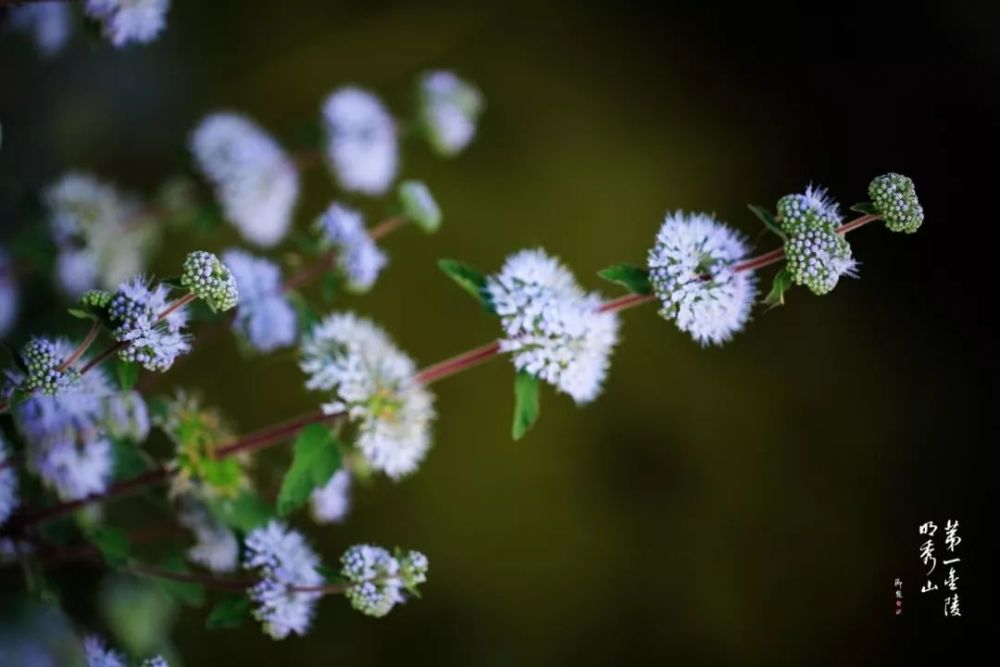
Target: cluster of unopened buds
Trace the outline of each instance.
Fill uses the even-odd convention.
[[[377,618],[385,615],[427,581],[428,559],[421,553],[358,544],[344,552],[338,573],[326,570],[304,534],[287,523],[295,511],[308,507],[317,524],[341,522],[349,511],[352,480],[381,474],[396,481],[416,472],[431,449],[435,407],[431,384],[505,354],[515,367],[513,437],[522,438],[539,416],[541,384],[548,384],[580,405],[595,400],[602,391],[621,326],[617,313],[645,303],[658,303],[659,313],[702,346],[724,344],[745,327],[756,305],[777,306],[795,285],[823,295],[859,270],[846,234],[879,219],[892,231],[915,232],[924,218],[911,181],[898,173],[879,176],[869,186],[870,203],[855,205],[858,217],[845,222],[839,207],[820,186],[778,198],[774,211],[750,207],[780,244],[754,257],[746,237],[708,213],[668,212],[642,264],[615,264],[599,274],[627,291],[613,300],[584,288],[560,260],[539,248],[516,251],[491,275],[456,260],[442,260],[439,267],[498,320],[498,339],[422,369],[376,323],[347,311],[318,315],[298,288],[321,280],[327,302],[342,288],[358,293],[372,288],[389,259],[377,242],[405,223],[433,233],[442,222],[441,210],[424,182],[398,179],[399,132],[393,114],[370,92],[349,86],[333,92],[321,105],[323,147],[292,155],[243,114],[222,111],[206,117],[190,135],[194,165],[214,191],[216,204],[199,207],[182,181],[169,184],[152,207],[86,175],[69,174],[43,194],[56,254],[56,283],[75,300],[70,312],[91,327],[80,340],[38,335],[24,343],[7,372],[2,409],[13,416],[13,428],[0,436],[0,558],[34,573],[55,548],[40,527],[71,516],[73,534],[90,546],[85,555],[131,577],[167,583],[184,600],[216,588],[227,592],[208,614],[209,627],[231,627],[253,617],[275,640],[308,632],[321,597],[341,593],[355,610]],[[315,410],[238,437],[230,422],[191,391],[153,396],[149,372],[162,374],[200,346],[199,324],[232,328],[244,350],[259,355],[294,346],[306,388],[318,394]],[[166,221],[200,224],[207,211],[232,223],[250,245],[276,248],[290,233],[300,189],[300,170],[319,157],[342,191],[372,197],[393,193],[389,218],[366,228],[361,210],[334,201],[317,217],[289,276],[277,262],[242,248],[189,252],[177,277],[154,281],[142,271]],[[446,158],[460,153],[472,141],[484,103],[477,89],[449,72],[431,72],[419,78],[417,122],[432,149]],[[166,501],[188,539],[182,558],[153,563],[137,556],[138,535],[104,520],[100,507],[155,486],[167,486]],[[290,461],[275,503],[256,492],[249,462],[254,451],[291,441]],[[125,657],[92,636],[81,645],[88,665],[125,665]],[[156,429],[175,447],[170,460],[154,462],[143,446]],[[758,290],[760,269],[781,263],[765,296]],[[112,10],[106,9],[109,36],[124,41]],[[0,252],[0,314],[9,281]],[[95,355],[93,346],[104,336],[108,345]],[[142,665],[167,664],[158,656]],[[87,1],[88,8],[116,4]]]

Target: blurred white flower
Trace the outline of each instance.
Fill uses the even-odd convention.
[[[4,524],[18,504],[18,490],[17,467],[10,450],[2,433],[0,433],[0,527]]]
[[[278,143],[247,117],[232,112],[221,112],[206,116],[191,134],[190,149],[200,170],[214,187],[226,217],[248,241],[263,247],[273,247],[282,240],[290,227],[293,210],[299,195],[299,176],[295,166]]]
[[[190,560],[218,573],[234,571],[238,563],[239,544],[232,530],[209,514],[207,510],[196,501],[188,500],[178,515],[178,521],[195,535],[196,543],[188,549],[187,555]]]
[[[477,123],[484,106],[482,94],[476,87],[448,71],[433,71],[424,74],[419,81],[419,113],[427,138],[435,152],[446,157],[454,156],[464,150],[474,137],[477,129]]]
[[[368,291],[374,284],[380,271],[387,264],[388,260],[365,229],[361,214],[355,210],[334,202],[317,220],[315,226],[322,236],[325,243],[336,251],[336,263],[347,281],[348,288],[356,292]]]
[[[322,111],[327,137],[327,152],[330,165],[340,185],[344,190],[370,195],[379,195],[387,190],[395,178],[398,166],[397,130],[393,118],[379,100],[372,94],[359,88],[347,87],[333,92],[325,101]]]
[[[19,289],[14,265],[4,250],[0,246],[0,337],[5,336],[15,325],[18,312]]]
[[[234,330],[238,332],[258,351],[267,352],[293,344],[298,334],[297,314],[283,292],[281,271],[277,264],[262,257],[258,257],[239,249],[229,249],[222,256],[224,263],[228,266],[236,280],[240,301],[233,323]]]
[[[317,523],[325,524],[341,522],[349,512],[350,502],[351,474],[346,470],[341,469],[336,472],[324,486],[314,490],[311,496],[311,504],[312,516]]]

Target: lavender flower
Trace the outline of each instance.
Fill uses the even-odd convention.
[[[652,285],[661,303],[660,314],[691,335],[701,345],[719,345],[729,340],[734,333],[742,329],[748,319],[755,297],[754,279],[750,271],[734,272],[732,267],[748,255],[749,250],[743,238],[709,214],[677,212],[667,216],[657,235],[655,246],[649,251],[648,263]]]
[[[214,254],[204,251],[194,251],[187,256],[184,262],[181,283],[184,287],[204,300],[215,311],[226,311],[235,307],[238,302],[238,292],[236,282],[228,268]]]
[[[252,531],[245,540],[244,567],[258,574],[262,579],[248,590],[249,597],[257,604],[253,614],[263,623],[265,632],[275,639],[282,639],[293,633],[303,635],[308,631],[314,611],[315,602],[322,596],[320,592],[291,590],[292,587],[317,587],[323,585],[324,579],[319,571],[320,561],[300,533],[290,530],[280,522],[272,521],[266,526]]]
[[[101,23],[103,34],[115,46],[120,48],[132,42],[147,43],[153,41],[165,26],[165,16],[169,8],[170,0],[85,0],[84,9],[87,15]]]
[[[85,638],[84,643],[84,652],[87,667],[127,667],[125,657],[121,654],[107,647],[102,639],[96,636],[92,635]]]
[[[433,71],[422,75],[419,84],[419,107],[420,118],[428,140],[433,150],[443,157],[451,157],[463,151],[475,136],[478,118],[484,107],[483,96],[477,88],[448,71]]]
[[[335,250],[337,266],[346,279],[349,288],[356,292],[365,292],[373,286],[381,270],[387,263],[387,258],[379,249],[364,227],[361,214],[357,211],[334,202],[321,217],[317,219],[315,226],[322,235],[326,245]]]
[[[67,3],[61,0],[55,0],[48,2],[38,2],[13,8],[10,15],[11,27],[30,34],[39,52],[46,57],[51,57],[62,51],[70,35],[72,26],[71,10]]]
[[[357,428],[356,444],[370,466],[396,479],[413,472],[424,458],[430,445],[430,426],[434,416],[432,395],[425,387],[413,380],[416,369],[412,360],[395,346],[385,332],[368,320],[346,313],[329,315],[314,327],[301,344],[300,367],[308,376],[306,388],[330,392],[331,400],[322,407],[329,414],[343,413]]]
[[[145,441],[150,431],[150,420],[146,403],[141,394],[135,390],[113,394],[106,402],[104,420],[107,431],[110,436],[117,439],[126,439],[133,443],[138,444]]]
[[[501,350],[513,352],[513,361],[516,368],[544,380],[570,396],[578,403],[590,402],[599,394],[609,365],[609,357],[617,341],[618,321],[616,314],[598,312],[602,300],[597,293],[583,293],[570,272],[557,260],[548,256],[541,250],[524,250],[508,257],[499,274],[489,277],[486,288],[490,301],[500,318],[504,336],[501,340]]]
[[[4,337],[15,326],[18,310],[19,290],[13,264],[4,250],[0,246],[0,338]]]
[[[177,357],[190,350],[190,338],[184,332],[188,317],[185,307],[178,308],[161,320],[160,316],[169,306],[169,288],[162,284],[152,288],[144,277],[138,276],[122,284],[110,300],[107,310],[109,319],[114,327],[112,333],[117,341],[129,344],[118,352],[119,359],[129,362],[135,362],[152,371],[165,371],[172,366]]]
[[[0,527],[4,524],[18,504],[18,482],[16,468],[11,452],[1,432],[0,434]]]
[[[247,340],[257,351],[268,352],[294,344],[298,333],[298,324],[295,310],[284,294],[281,272],[277,264],[239,249],[229,249],[223,255],[223,261],[230,269],[234,277],[240,297],[240,302],[232,327]]]
[[[397,131],[393,119],[377,97],[359,88],[347,87],[335,91],[324,102],[322,113],[327,135],[327,153],[330,165],[341,187],[347,191],[370,195],[379,195],[387,190],[396,176],[398,165]]]
[[[226,218],[235,225],[243,236],[250,242],[263,247],[272,247],[284,238],[290,226],[294,207],[299,195],[299,176],[294,164],[275,141],[249,119],[236,113],[220,112],[204,118],[191,135],[190,147],[199,168],[216,189],[216,195],[222,205]]]

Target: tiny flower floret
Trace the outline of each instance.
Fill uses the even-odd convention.
[[[486,289],[492,306],[500,317],[504,336],[501,340],[501,350],[512,352],[515,367],[549,383],[570,396],[578,403],[587,403],[598,396],[608,369],[610,355],[617,341],[618,321],[616,314],[599,311],[602,301],[598,294],[583,292],[570,272],[557,260],[547,255],[541,250],[525,250],[508,257],[499,273],[489,278]]]
[[[61,368],[66,357],[61,354],[63,350],[53,340],[37,337],[30,340],[22,349],[21,358],[27,373],[24,386],[31,391],[39,391],[44,394],[53,395],[75,382],[79,375],[77,371],[69,368]]]
[[[169,308],[169,289],[163,283],[151,288],[146,278],[136,277],[121,285],[109,301],[106,312],[114,328],[111,332],[120,343],[128,343],[118,351],[119,358],[127,362],[135,362],[152,371],[165,371],[172,366],[177,357],[190,350],[190,337],[184,333],[188,317],[185,307],[174,309],[165,318],[160,315]]]
[[[379,249],[365,228],[361,214],[355,210],[334,202],[316,222],[316,227],[327,245],[335,251],[337,266],[346,279],[349,288],[355,292],[363,292],[369,290],[374,284],[380,272],[388,262],[387,257]]]
[[[301,534],[276,521],[272,521],[264,527],[256,529],[246,537],[244,567],[257,573],[262,579],[248,590],[249,597],[257,604],[253,614],[263,623],[265,632],[275,639],[282,639],[291,634],[303,635],[308,631],[314,611],[315,602],[322,596],[320,591],[298,591],[293,588],[314,588],[324,585],[324,577],[319,573],[320,561]]]
[[[412,551],[394,556],[382,547],[362,544],[354,546],[347,550],[341,558],[342,576],[350,582],[345,594],[353,608],[375,618],[385,616],[396,604],[405,601],[404,590],[412,590],[425,581],[428,564],[427,558],[420,552]]]
[[[708,214],[676,212],[667,215],[657,235],[654,247],[649,251],[648,264],[652,286],[661,304],[660,315],[673,322],[683,331],[687,332],[701,345],[722,344],[743,328],[750,315],[755,295],[755,281],[750,271],[733,271],[734,266],[748,255],[748,247],[740,235]]]
[[[236,306],[238,302],[238,291],[235,279],[225,264],[213,254],[205,251],[194,251],[186,257],[181,278],[181,284],[190,291],[206,301],[210,307],[217,311],[226,311]]]
[[[869,185],[868,192],[878,213],[884,220],[888,229],[895,232],[914,233],[921,226],[924,216],[924,211],[916,195],[914,184],[910,178],[896,173],[890,173],[875,178]]]
[[[369,321],[349,313],[329,315],[316,326],[303,342],[300,355],[300,367],[308,376],[306,388],[330,392],[331,400],[322,407],[329,414],[343,413],[357,428],[356,443],[369,466],[397,479],[416,470],[430,446],[430,426],[434,417],[433,398],[429,391],[413,379],[416,369],[412,360],[395,346],[385,332]]]

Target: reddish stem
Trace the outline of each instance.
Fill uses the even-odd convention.
[[[414,377],[415,381],[422,384],[429,384],[450,376],[483,363],[498,355],[500,351],[500,341],[494,341],[428,367],[418,372]]]
[[[298,417],[278,425],[241,438],[228,445],[215,449],[215,458],[224,458],[238,454],[264,448],[296,435],[305,426],[339,418],[341,414],[327,414],[319,410]]]
[[[83,340],[71,354],[71,355],[64,360],[57,370],[60,372],[64,371],[78,361],[94,342],[100,332],[101,326],[99,321],[94,320],[89,331]]]

